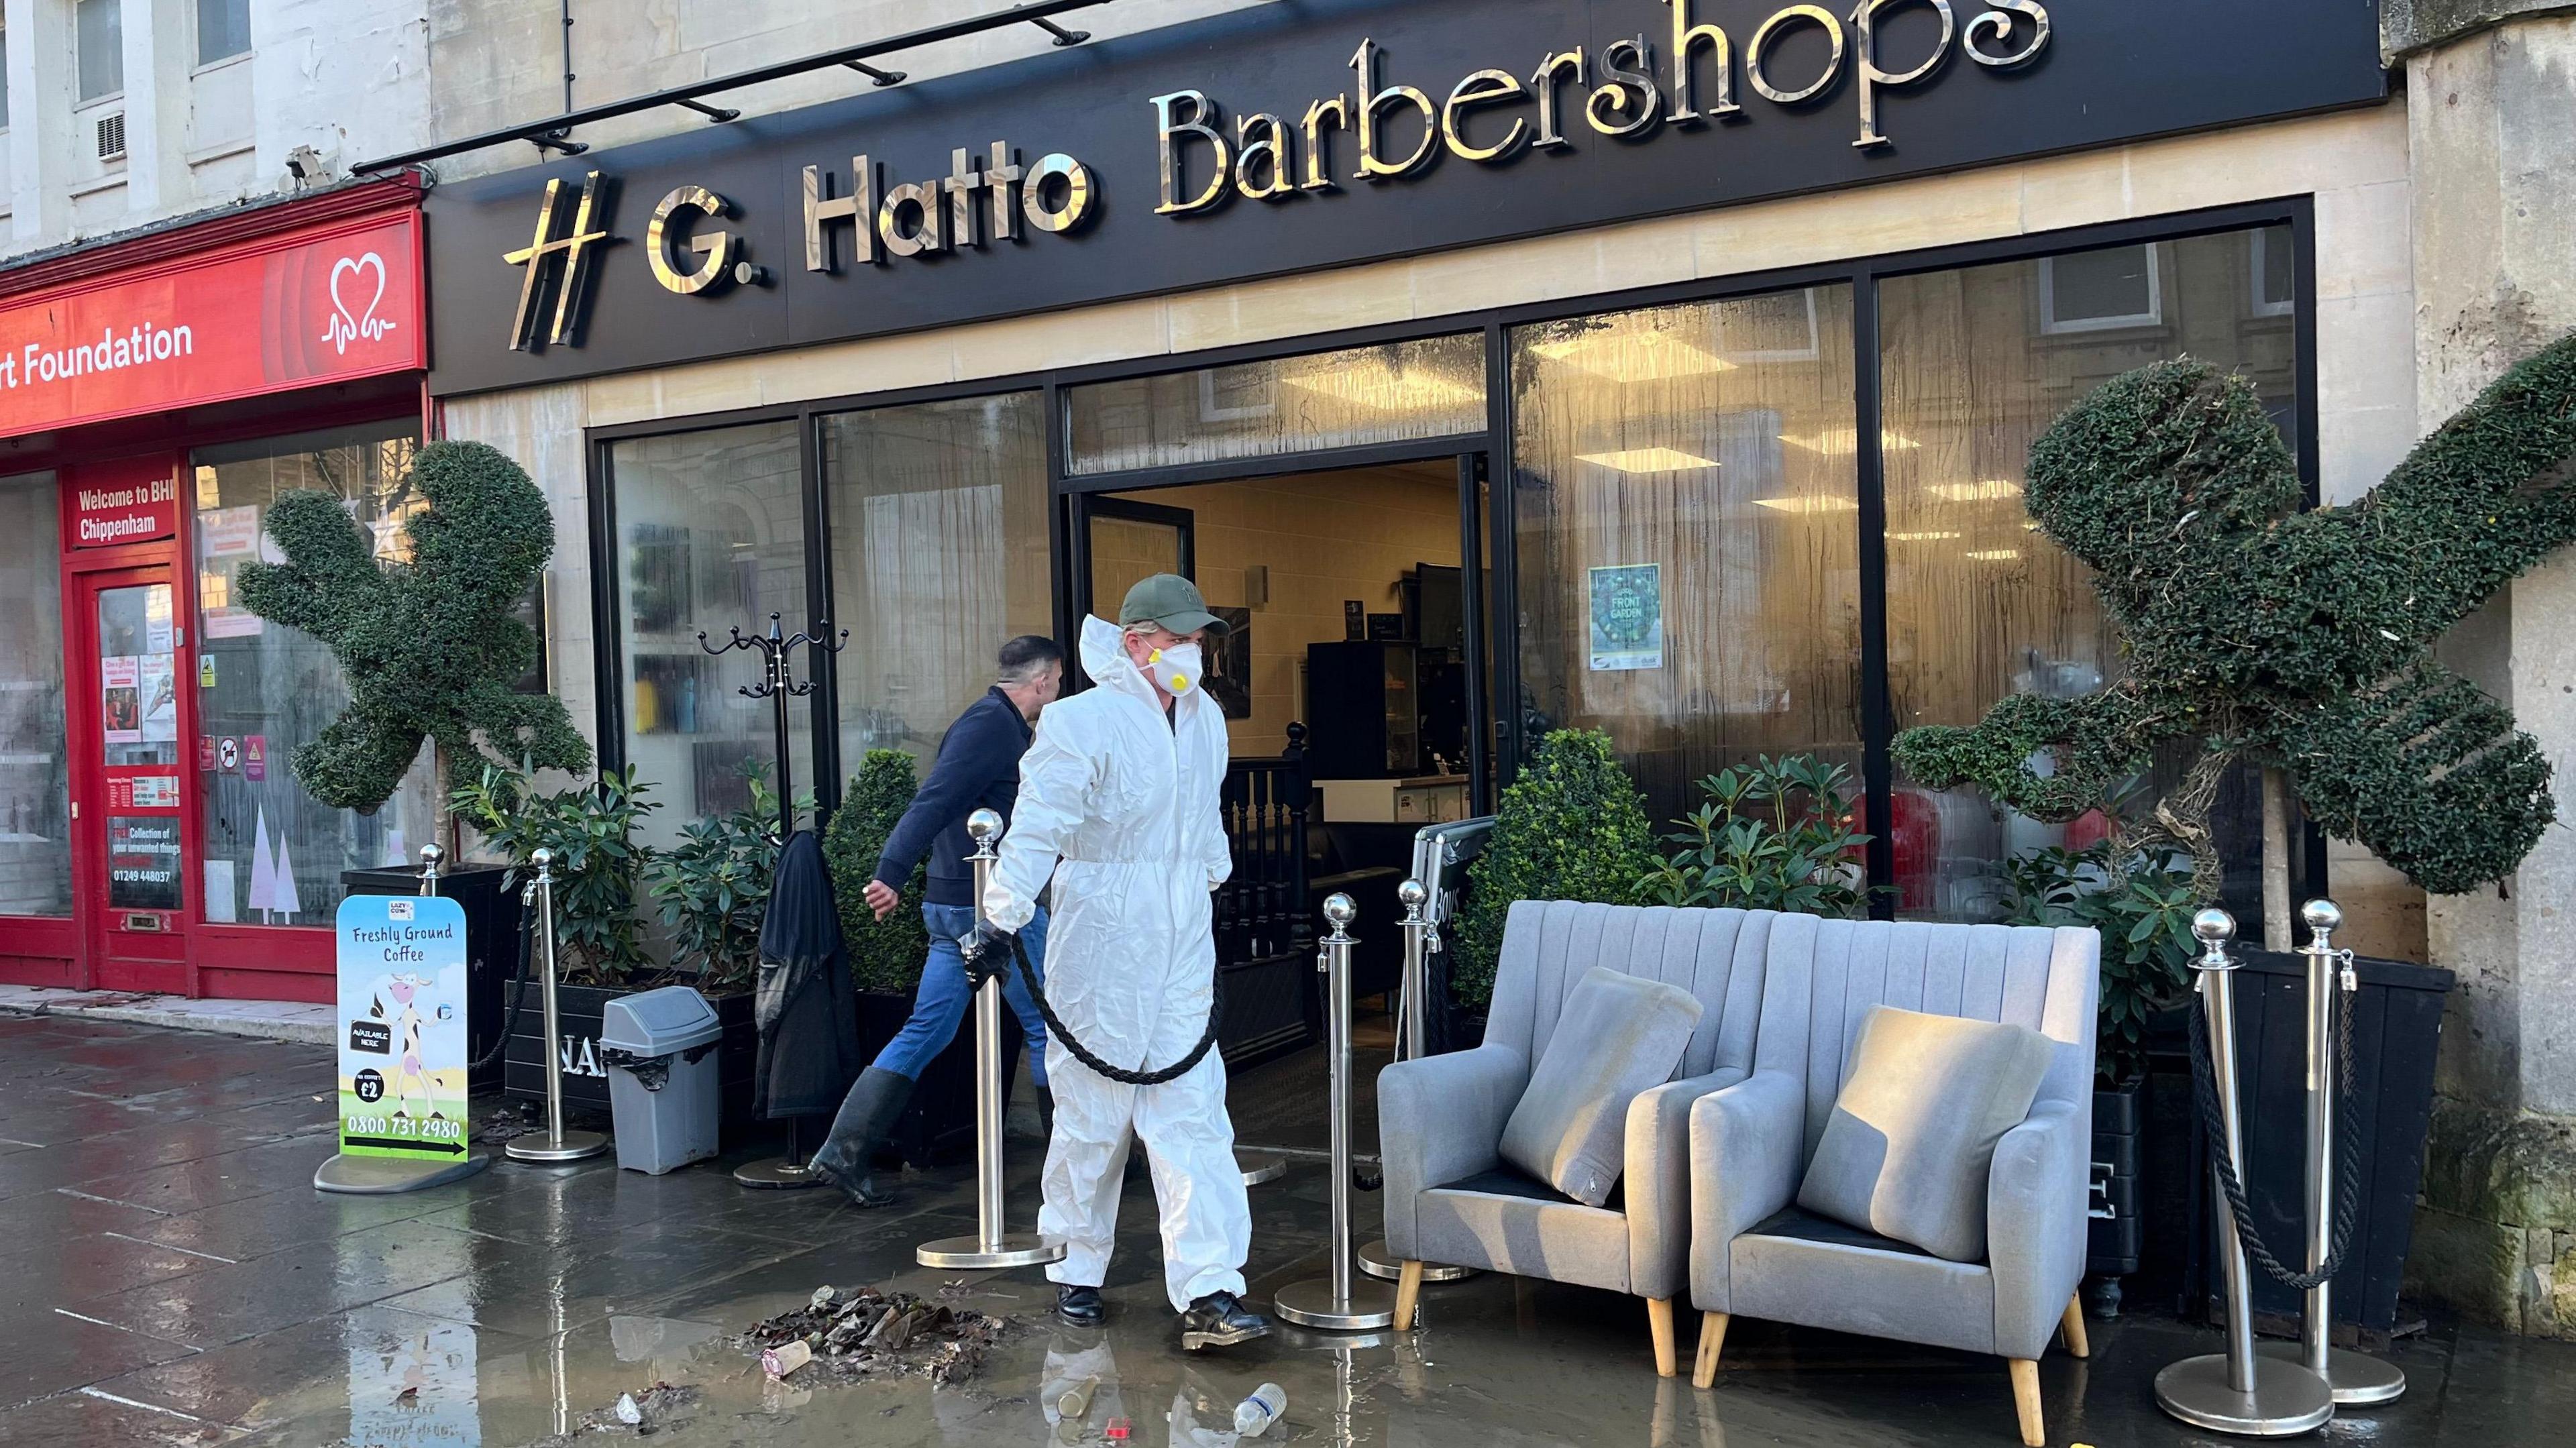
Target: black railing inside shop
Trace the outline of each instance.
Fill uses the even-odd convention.
[[[577,127],[665,106],[691,109],[716,124],[738,119],[740,110],[708,105],[697,99],[823,69],[842,66],[867,76],[875,86],[896,85],[906,79],[905,72],[882,69],[866,63],[874,58],[1017,24],[1032,24],[1049,33],[1056,47],[1078,45],[1090,38],[1089,33],[1058,26],[1051,16],[1110,3],[1114,0],[1032,0],[1017,6],[800,58],[690,83],[615,102],[574,110],[548,119],[497,129],[449,142],[362,162],[351,168],[356,175],[401,168],[513,141],[526,141],[545,151],[578,154],[589,148],[569,135]]]
[[[1313,937],[1307,909],[1307,840],[1311,786],[1304,757],[1305,726],[1293,722],[1287,729],[1289,743],[1280,757],[1231,760],[1220,796],[1221,819],[1230,842],[1233,870],[1214,902],[1216,944],[1222,965],[1258,960],[1305,948]]]

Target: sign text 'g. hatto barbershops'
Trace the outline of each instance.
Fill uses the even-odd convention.
[[[444,183],[425,200],[441,228],[431,292],[444,338],[431,389],[451,394],[844,340],[1330,268],[2386,100],[2370,6],[2337,0],[1838,0],[1835,6],[1773,0],[1304,0],[1255,6],[777,115],[750,117],[532,169]]]

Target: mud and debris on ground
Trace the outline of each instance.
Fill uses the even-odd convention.
[[[534,1442],[529,1448],[567,1448],[606,1436],[646,1437],[688,1422],[702,1395],[698,1387],[657,1382],[646,1388],[622,1393],[614,1404],[584,1412],[570,1431]]]
[[[886,1292],[874,1287],[838,1288],[819,1286],[806,1306],[756,1323],[742,1338],[746,1349],[770,1362],[793,1361],[797,1354],[780,1355],[776,1350],[799,1342],[811,1352],[810,1364],[787,1369],[801,1381],[818,1372],[845,1379],[894,1374],[927,1376],[936,1384],[962,1382],[980,1371],[986,1353],[1011,1327],[1007,1319],[902,1292]]]

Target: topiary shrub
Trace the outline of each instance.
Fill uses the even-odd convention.
[[[856,988],[863,992],[910,996],[916,991],[929,943],[920,907],[926,880],[926,863],[918,864],[901,890],[901,904],[879,923],[862,897],[887,840],[918,790],[914,757],[899,749],[869,749],[823,834],[822,846],[832,881]]]
[[[1460,912],[1451,978],[1453,997],[1472,1010],[1489,1005],[1509,905],[1523,899],[1635,904],[1641,879],[1656,867],[1651,834],[1640,794],[1616,759],[1609,738],[1596,730],[1560,730],[1549,733],[1503,795],[1485,851],[1470,868]]]
[[[2027,505],[2044,532],[2095,570],[2095,587],[2124,635],[2130,677],[2083,699],[2006,698],[1975,726],[1911,728],[1894,738],[1895,762],[1931,789],[1973,784],[2012,810],[2061,823],[2099,806],[2167,740],[2195,751],[2182,782],[2124,842],[2122,854],[2174,845],[2192,855],[2194,893],[2215,899],[2223,876],[2207,815],[2221,779],[2240,758],[2285,768],[2307,809],[2332,835],[2360,841],[2432,893],[2461,893],[2512,872],[2554,817],[2549,762],[2503,707],[2432,660],[2433,642],[2496,591],[2576,536],[2576,489],[2566,485],[2576,449],[2576,335],[2518,363],[2420,445],[2368,496],[2353,505],[2293,513],[2302,493],[2292,455],[2247,381],[2185,358],[2117,376],[2060,417],[2031,449]]]
[[[293,773],[307,793],[329,807],[372,811],[393,794],[427,738],[435,743],[442,780],[439,838],[447,838],[445,794],[474,785],[485,763],[587,772],[591,753],[556,698],[515,693],[512,686],[538,659],[538,640],[512,612],[529,593],[554,549],[554,525],[544,498],[522,469],[488,444],[440,441],[418,450],[410,479],[427,506],[405,523],[409,561],[378,563],[370,534],[327,491],[297,490],[280,495],[267,511],[266,530],[286,556],[283,564],[246,563],[237,575],[242,606],[265,619],[302,630],[330,648],[341,667],[350,702],[338,718],[291,754]]]

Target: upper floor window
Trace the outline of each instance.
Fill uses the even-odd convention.
[[[123,87],[122,27],[121,20],[122,0],[76,0],[76,39],[78,98],[83,103],[120,93]]]
[[[2060,334],[2155,326],[2163,323],[2162,285],[2157,266],[2157,245],[2152,243],[2067,254],[2042,260],[2038,271],[2043,333]]]
[[[196,0],[197,40],[196,63],[202,66],[248,52],[251,48],[249,17],[249,0]]]

